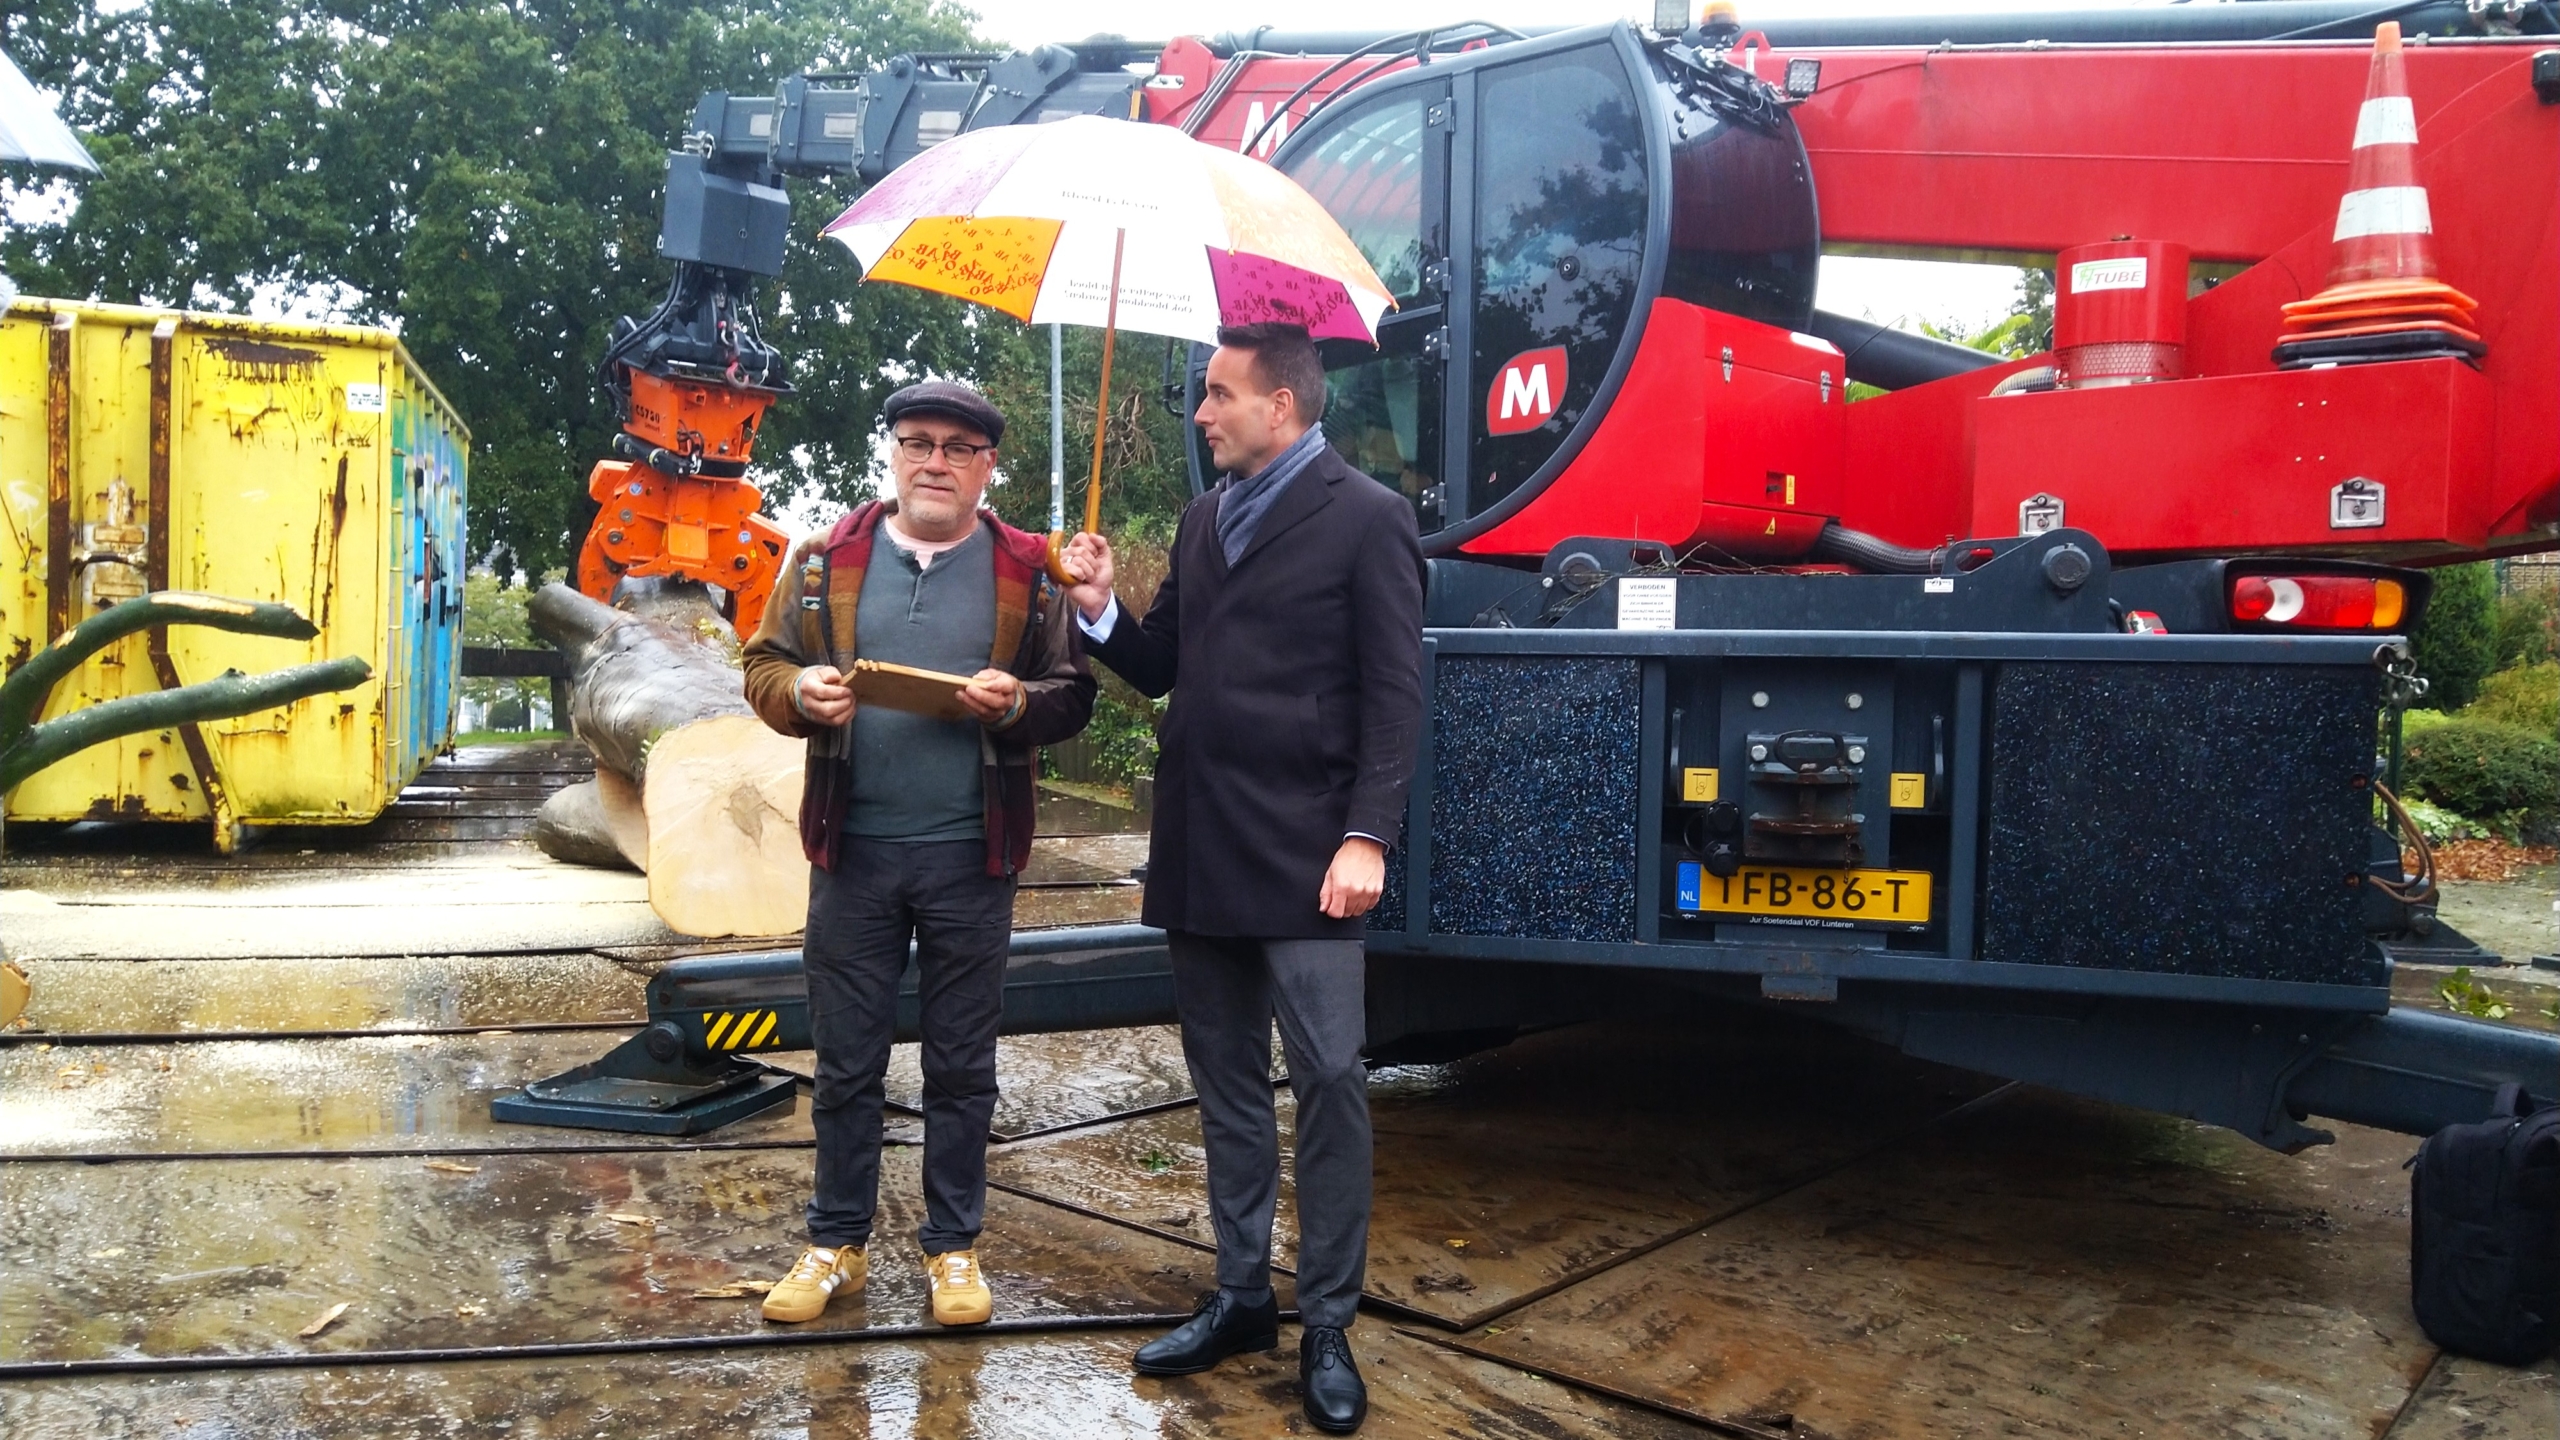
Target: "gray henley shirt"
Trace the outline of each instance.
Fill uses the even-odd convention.
[[[883,707],[859,706],[852,720],[853,780],[845,833],[869,839],[918,843],[979,839],[984,836],[981,725],[973,720],[948,721]],[[965,540],[925,566],[892,539],[885,524],[876,528],[857,611],[857,657],[969,676],[989,665],[995,622],[993,540],[984,522]]]

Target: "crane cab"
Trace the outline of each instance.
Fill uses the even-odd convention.
[[[1273,158],[1341,222],[1395,296],[1376,346],[1332,345],[1326,433],[1349,462],[1410,499],[1431,554],[1536,556],[1571,535],[1607,534],[1757,558],[1800,554],[1837,506],[1846,382],[1839,352],[1809,334],[1819,250],[1818,211],[1804,149],[1779,92],[1722,59],[1611,24],[1468,52],[1340,93],[1299,126]]]

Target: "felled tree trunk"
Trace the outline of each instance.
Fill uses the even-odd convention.
[[[553,794],[538,811],[530,834],[536,846],[557,859],[600,868],[623,868],[646,872],[648,859],[648,827],[638,789],[614,771],[600,769],[594,778],[567,787]]]
[[[593,752],[600,766],[644,784],[649,750],[669,729],[717,715],[751,715],[743,693],[743,674],[718,651],[670,624],[617,610],[558,583],[543,587],[528,604],[528,620],[536,633],[572,655],[571,729]]]
[[[807,869],[797,837],[802,745],[767,729],[745,702],[742,676],[710,634],[605,606],[563,585],[540,590],[527,609],[534,631],[573,655],[571,728],[597,757],[596,790],[573,787],[546,805],[534,838],[549,854],[579,863],[630,863],[648,874],[652,907],[672,929],[694,936],[779,935],[800,930],[807,911]],[[659,598],[653,616],[684,619],[684,609]],[[636,792],[637,819],[626,797]]]

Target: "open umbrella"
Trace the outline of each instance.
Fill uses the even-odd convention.
[[[1385,286],[1338,223],[1294,182],[1263,163],[1158,126],[1084,116],[1043,125],[1001,127],[959,135],[902,166],[825,228],[861,260],[867,280],[896,282],[958,296],[1033,323],[1100,324],[1105,330],[1100,404],[1107,409],[1114,336],[1120,328],[1208,343],[1220,326],[1279,321],[1303,325],[1314,337],[1374,340],[1378,318],[1392,304]],[[1098,529],[1103,427],[1098,414],[1084,529]],[[1052,570],[1065,539],[1062,496],[1053,496]]]
[[[20,161],[94,172],[98,168],[74,133],[61,120],[16,64],[4,54],[0,54],[0,161]]]

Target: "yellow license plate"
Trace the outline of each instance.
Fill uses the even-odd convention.
[[[1707,873],[1702,865],[1692,862],[1679,866],[1678,909],[1685,913],[1722,914],[1855,924],[1924,925],[1930,920],[1932,875],[1926,871],[1856,870],[1746,866],[1727,878]]]

